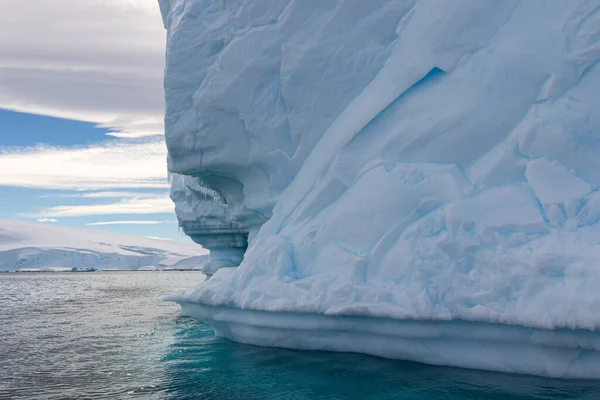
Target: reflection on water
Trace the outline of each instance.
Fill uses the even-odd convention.
[[[471,400],[480,399],[523,400],[600,399],[600,382],[565,381],[427,366],[414,363],[387,360],[361,355],[269,349],[233,343],[214,336],[211,328],[193,319],[179,316],[177,305],[160,301],[161,296],[189,286],[200,280],[198,273],[166,272],[131,273],[109,272],[84,274],[0,274],[0,398],[71,399],[87,398],[110,399],[131,398],[154,399],[290,399],[384,399]]]

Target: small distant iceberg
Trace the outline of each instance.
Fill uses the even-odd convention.
[[[159,271],[160,269],[158,267],[150,265],[146,265],[148,266],[143,266],[137,269],[137,271]]]
[[[71,272],[93,272],[97,271],[97,269],[93,267],[72,267],[70,271]]]

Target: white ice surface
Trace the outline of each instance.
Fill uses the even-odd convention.
[[[157,268],[200,268],[207,260],[207,251],[193,243],[154,239],[115,234],[106,232],[13,220],[0,220],[0,271],[27,269],[69,270],[73,267],[83,268],[92,267],[99,269],[138,269],[145,266],[153,266]]]
[[[589,336],[597,344],[600,326],[600,3],[596,0],[545,1],[491,0],[305,0],[234,1],[160,0],[168,36],[165,86],[167,103],[166,134],[171,172],[194,175],[224,197],[232,216],[248,226],[252,235],[243,263],[236,269],[222,269],[196,289],[173,298],[214,325],[223,336],[256,344],[311,348],[319,344],[286,340],[299,332],[274,327],[282,336],[280,341],[261,340],[261,332],[221,316],[239,309],[256,314],[252,326],[265,328],[271,320],[258,312],[319,315],[386,319],[490,324],[501,331],[506,325],[539,330],[554,341],[535,345],[544,356],[531,354],[531,364],[524,363],[518,372],[567,377],[600,377],[597,346],[556,341],[566,331]],[[531,341],[490,353],[484,364],[461,350],[440,362],[441,352],[462,349],[442,340],[433,349],[440,357],[413,356],[418,361],[507,371],[507,358],[519,359]],[[352,348],[349,336],[323,348],[383,354],[369,345]],[[547,358],[551,352],[561,353],[565,347],[575,348],[576,358]]]

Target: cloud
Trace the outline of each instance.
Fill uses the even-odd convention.
[[[83,1],[61,0],[5,0],[0,3],[0,25],[5,33],[0,43],[0,107],[14,110],[93,122],[114,130],[113,135],[119,137],[138,137],[162,133],[164,103],[162,86],[165,34],[156,0],[87,0]]]
[[[95,222],[85,224],[88,226],[96,226],[117,225],[155,225],[169,223],[175,223],[176,221],[169,220],[165,221],[151,220],[136,220],[132,221],[113,221]]]
[[[79,197],[86,198],[124,198],[145,197],[152,197],[157,195],[155,193],[141,192],[114,191],[102,191],[98,192],[92,192],[82,193]],[[168,197],[168,193],[165,192],[164,195]]]
[[[123,198],[148,197],[152,197],[157,195],[153,192],[143,192],[121,191],[85,191],[87,192],[64,194],[66,193],[54,194],[46,194],[39,197],[44,198],[89,198],[94,199],[117,198]],[[167,191],[163,195],[168,196]]]
[[[37,222],[46,223],[53,223],[58,222],[58,220],[50,218],[39,218],[38,217]]]
[[[0,151],[0,186],[15,186],[50,189],[75,190],[95,190],[125,188],[167,188],[166,148],[163,139],[134,143],[118,140],[88,147],[73,148],[40,147],[11,149]],[[89,193],[89,197],[103,197]]]
[[[151,197],[126,199],[122,201],[108,204],[75,205],[59,206],[48,208],[39,212],[38,216],[42,218],[61,217],[73,217],[97,215],[141,214],[149,214],[170,213],[174,213],[174,206],[171,200],[166,196],[157,196]]]
[[[27,0],[2,0],[0,4],[0,25],[3,33],[0,42],[0,107],[17,111],[91,122],[110,130],[114,139],[87,147],[67,148],[40,146],[29,148],[0,148],[0,186],[13,186],[43,189],[82,192],[57,196],[90,199],[115,199],[109,204],[62,205],[45,209],[36,215],[42,222],[56,222],[55,218],[75,216],[173,213],[173,206],[165,190],[160,193],[139,193],[139,189],[167,189],[166,149],[163,136],[164,95],[162,85],[164,67],[165,35],[157,0]]]

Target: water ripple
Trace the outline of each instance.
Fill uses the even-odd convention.
[[[428,366],[360,355],[268,349],[238,344],[217,338],[209,327],[195,320],[179,316],[178,306],[160,301],[162,296],[192,285],[201,279],[199,273],[165,272],[143,273],[105,272],[84,274],[0,274],[0,399],[208,399],[212,400],[305,399],[342,399],[481,400],[600,400],[600,382],[565,381]]]

